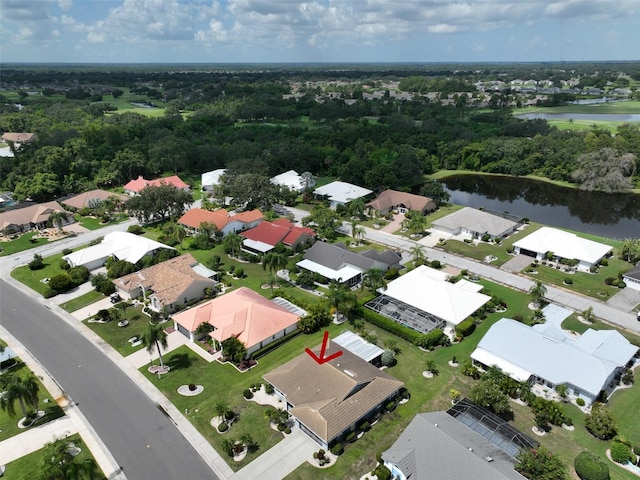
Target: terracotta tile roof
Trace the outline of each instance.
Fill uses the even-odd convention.
[[[13,133],[11,132],[7,132],[2,135],[2,140],[7,141],[18,143],[27,143],[32,141],[35,137],[35,133],[21,132],[17,132]]]
[[[235,220],[246,223],[250,223],[264,218],[263,213],[258,209],[254,209],[254,210],[242,212],[232,216],[232,220]]]
[[[225,209],[219,209],[215,211],[211,211],[199,208],[193,208],[186,212],[177,222],[191,228],[198,229],[202,223],[207,222],[215,224],[219,231],[221,229],[229,223],[229,212]]]
[[[169,305],[179,302],[182,298],[185,291],[195,283],[201,283],[203,292],[207,286],[213,286],[216,282],[198,274],[191,268],[198,263],[192,255],[184,254],[133,273],[118,278],[112,281],[117,287],[130,292],[141,285],[145,290],[151,289],[162,305]]]
[[[315,237],[315,232],[311,229],[307,227],[299,227],[292,223],[286,219],[280,219],[270,222],[264,221],[254,228],[239,234],[248,239],[261,242],[269,245],[274,246],[281,242],[289,246],[293,245],[301,235],[307,235],[311,237]]]
[[[377,210],[386,211],[398,205],[402,205],[411,210],[422,211],[426,209],[435,209],[436,205],[431,198],[426,197],[405,192],[401,192],[389,189],[384,191],[375,199],[367,204],[369,206]]]
[[[72,214],[68,212],[55,201],[32,205],[29,206],[0,213],[0,231],[12,225],[20,226],[31,223],[35,224],[47,221],[53,212],[66,212],[70,218],[72,218]]]
[[[65,205],[80,209],[89,205],[89,202],[94,199],[98,199],[103,201],[110,197],[115,197],[124,202],[131,198],[124,195],[114,193],[99,189],[96,189],[70,197],[62,201]]]
[[[218,341],[223,341],[234,336],[244,343],[246,347],[250,348],[264,340],[270,338],[275,334],[297,323],[299,316],[270,301],[246,287],[241,287],[202,304],[174,315],[174,320],[191,332],[195,331],[202,322],[209,322],[215,329],[210,335]]]
[[[137,179],[129,181],[124,187],[125,191],[131,191],[137,193],[143,189],[148,186],[159,186],[163,184],[172,185],[177,188],[182,189],[190,187],[176,175],[171,176],[152,180],[146,180],[140,175]]]
[[[331,344],[326,351],[327,357],[341,349],[342,355],[333,360],[320,365],[305,352],[270,372],[263,377],[285,395],[287,400],[294,407],[289,411],[299,420],[325,441],[329,442],[398,391],[404,384],[336,344]],[[319,354],[320,345],[313,349],[314,353]]]

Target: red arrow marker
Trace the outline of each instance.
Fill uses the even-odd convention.
[[[327,357],[325,355],[326,350],[329,339],[329,332],[325,331],[322,345],[320,354],[319,358],[311,349],[307,348],[305,350],[317,363],[321,365],[325,363],[342,355],[343,351],[338,351]]]

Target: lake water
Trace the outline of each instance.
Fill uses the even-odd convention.
[[[640,237],[640,194],[619,194],[611,195],[556,186],[548,183],[524,178],[482,175],[455,175],[441,180],[451,196],[450,202],[471,207],[509,213],[522,216],[543,224],[619,239],[631,237]]]
[[[516,114],[515,117],[523,119],[544,119],[548,121],[551,120],[572,120],[605,121],[628,122],[640,122],[640,114],[596,114],[574,113],[527,113],[523,114]]]

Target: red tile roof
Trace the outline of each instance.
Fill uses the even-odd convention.
[[[241,212],[233,216],[231,219],[239,221],[246,223],[250,223],[264,218],[263,213],[259,209],[255,209],[250,211]]]
[[[298,227],[286,219],[282,218],[272,222],[263,222],[254,228],[241,233],[240,235],[248,239],[261,242],[266,244],[274,246],[281,242],[289,246],[294,244],[301,235],[315,236],[315,232],[311,229],[307,227]]]
[[[138,178],[127,183],[124,187],[125,191],[131,191],[137,193],[143,189],[148,186],[159,186],[163,184],[171,185],[177,188],[182,189],[189,188],[189,186],[176,175],[168,177],[160,178],[152,180],[145,180],[141,174]]]

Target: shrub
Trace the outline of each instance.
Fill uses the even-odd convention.
[[[635,444],[633,448],[633,452],[637,455],[640,455],[640,444]]]
[[[589,451],[586,451],[579,454],[574,461],[574,467],[577,474],[581,480],[610,480],[608,464],[599,456]]]
[[[416,331],[393,321],[367,308],[363,308],[357,313],[366,321],[380,328],[414,344],[414,345],[418,345],[418,341],[422,338],[423,335]]]
[[[372,473],[372,474],[376,476],[378,480],[390,480],[391,478],[391,471],[383,464],[379,464],[375,469]]]
[[[286,428],[286,424],[284,423],[279,423],[277,426],[278,431],[282,431],[281,432],[285,430]]]
[[[396,279],[399,275],[398,269],[396,268],[390,268],[385,272],[385,276],[384,274],[386,280],[391,280]]]
[[[72,249],[66,248],[62,250],[62,254],[64,255],[68,255],[72,253],[73,252]]]
[[[234,276],[238,278],[243,278],[244,276],[244,269],[241,267],[237,267],[235,270]]]
[[[352,443],[356,441],[357,437],[355,432],[352,431],[345,435],[345,441],[349,443]]]
[[[585,404],[585,402],[583,398],[579,397],[577,398],[576,399],[576,403],[578,406],[583,407]]]
[[[592,406],[591,413],[585,418],[585,428],[594,436],[602,440],[607,440],[613,438],[616,434],[617,429],[615,420],[609,410],[601,404],[597,403]]]
[[[607,266],[609,265],[608,260],[609,259],[603,258],[599,262],[601,266]]]
[[[481,240],[484,242],[489,242],[491,238],[491,237],[488,233],[484,233],[486,234],[483,234]]]
[[[567,277],[566,276],[563,280],[563,283],[567,285],[572,285],[573,283],[572,279]]]
[[[32,259],[28,264],[29,269],[32,270],[37,270],[41,269],[45,267],[42,256],[38,254],[34,254]]]
[[[287,426],[286,426],[284,430],[284,433],[287,434],[291,434],[291,428]]]
[[[128,227],[127,232],[137,235],[140,235],[144,233],[144,229],[139,225],[132,225]]]
[[[69,290],[74,287],[74,283],[69,275],[65,274],[61,274],[51,277],[48,284],[50,288],[59,293],[65,292]]]
[[[605,284],[608,285],[612,285],[615,280],[618,280],[614,277],[607,277],[605,280]]]
[[[442,268],[442,266],[441,262],[437,260],[434,260],[430,262],[430,264],[431,268],[438,269]]]
[[[469,244],[471,243],[471,239],[466,238],[462,240],[464,241],[462,242]]]
[[[246,389],[245,391],[244,389],[243,395],[245,399],[252,399],[253,397],[254,396],[252,391],[250,390],[252,389]]]
[[[506,251],[510,254],[514,252],[515,248],[515,246],[514,248],[512,244],[511,246],[507,247]]]
[[[331,453],[337,456],[341,455],[344,451],[344,447],[342,443],[339,442],[334,445],[330,448]]]
[[[473,333],[476,327],[474,317],[469,317],[456,326],[455,330],[457,334],[463,337],[467,337]]]
[[[223,432],[227,431],[229,429],[229,425],[225,422],[223,422],[218,425],[218,431],[222,433]]]
[[[436,346],[442,345],[447,337],[441,329],[435,329],[428,333],[420,335],[416,342],[414,342],[415,345],[424,348],[431,349]]]
[[[385,410],[389,412],[393,411],[396,407],[396,403],[394,401],[390,401],[386,404],[385,405]]]
[[[617,463],[625,464],[631,460],[631,452],[628,446],[627,446],[622,443],[618,442],[612,442],[610,449],[611,459]]]
[[[385,350],[382,355],[381,358],[381,362],[383,366],[387,366],[388,367],[392,366],[396,364],[395,353],[391,350]]]
[[[590,273],[596,273],[598,270],[597,266],[593,265],[592,264],[589,268]]]
[[[57,292],[51,288],[52,287],[47,286],[43,294],[43,297],[49,299],[47,298],[51,298],[57,295],[58,292]]]
[[[274,393],[274,387],[269,383],[268,382],[265,386],[265,393],[269,395],[275,394]]]
[[[63,259],[60,259],[59,264],[59,268],[63,270],[69,270],[71,267],[67,261]]]
[[[366,432],[370,430],[371,426],[369,422],[367,421],[363,421],[358,425],[358,429],[364,432]]]
[[[90,274],[89,270],[83,266],[79,266],[68,269],[68,274],[75,285],[79,285],[89,280]]]

